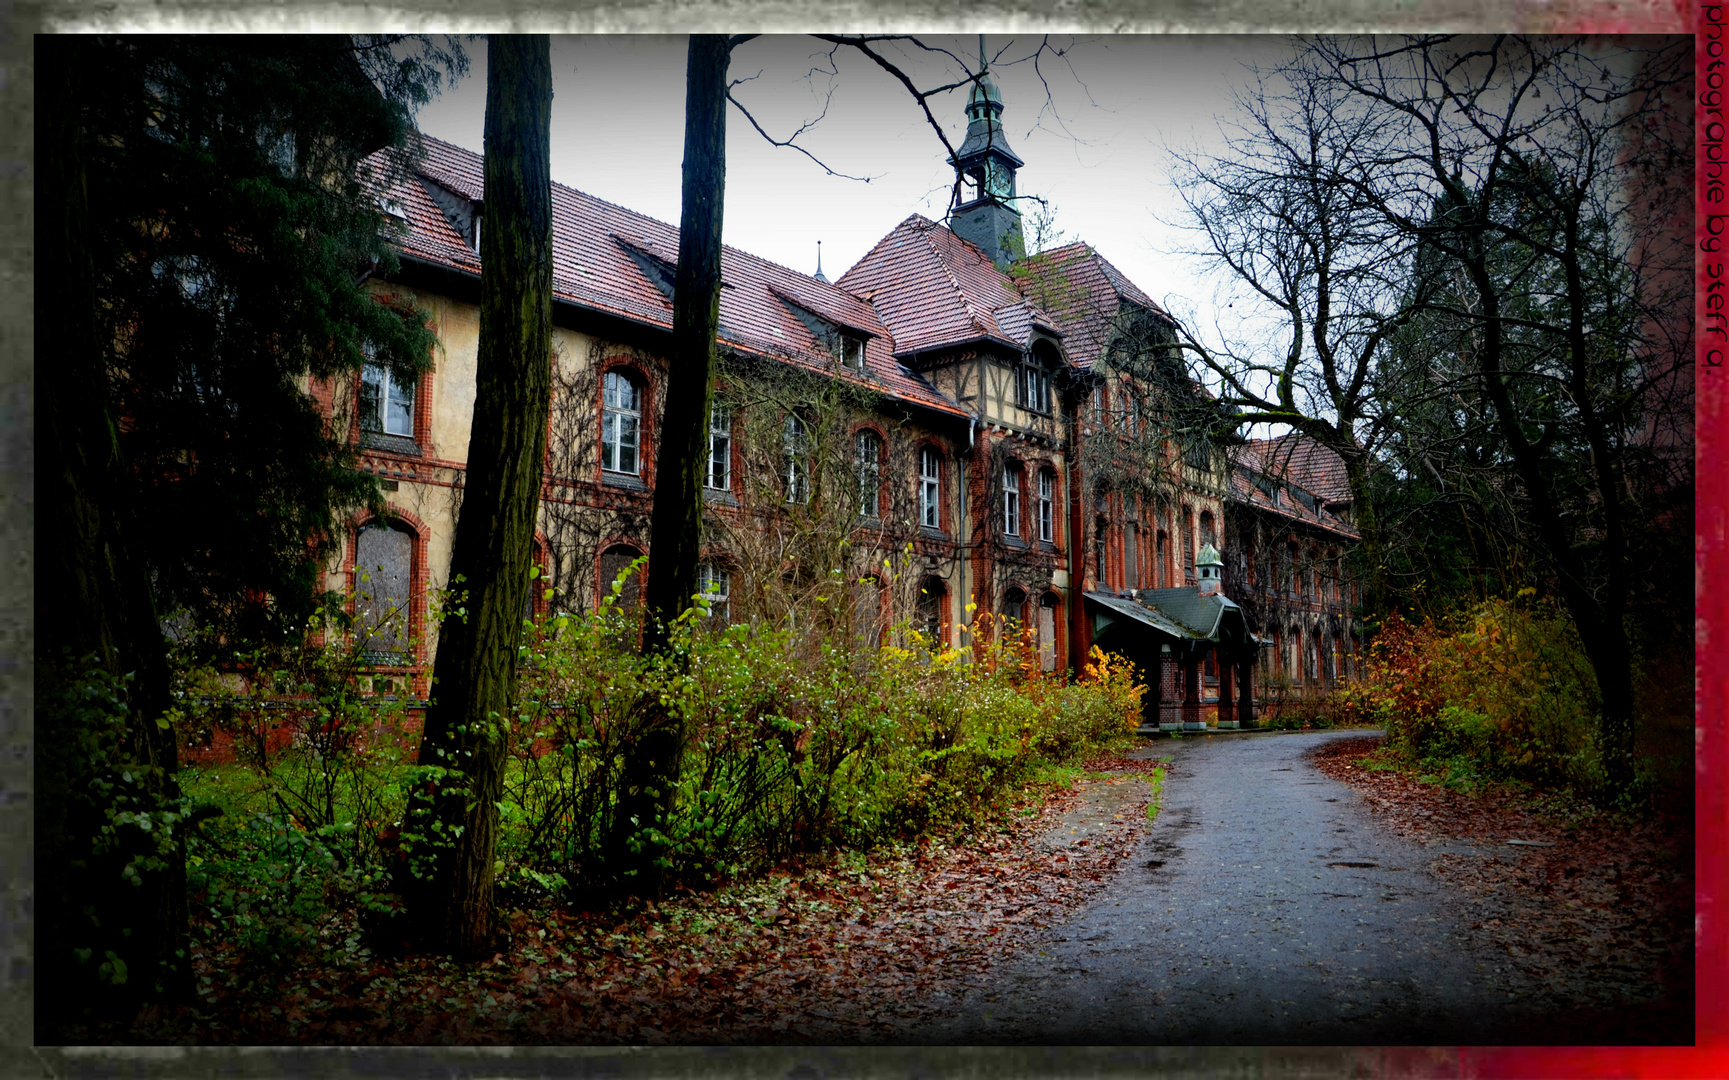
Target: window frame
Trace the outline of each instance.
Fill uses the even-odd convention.
[[[1050,374],[1037,359],[1029,359],[1021,364],[1017,386],[1018,405],[1023,409],[1043,415],[1050,415]]]
[[[795,413],[788,413],[783,421],[782,438],[783,478],[785,499],[788,504],[805,505],[811,501],[811,471],[808,453],[809,425]]]
[[[725,492],[731,490],[732,418],[730,406],[715,400],[711,405],[708,453],[703,484],[706,490]],[[719,482],[715,483],[718,465]]]
[[[928,575],[920,581],[915,598],[915,617],[922,624],[914,628],[929,637],[932,643],[939,646],[946,645],[949,616],[947,604],[949,591],[946,581],[934,575]]]
[[[360,402],[359,429],[363,435],[385,435],[413,440],[417,438],[419,397],[421,380],[417,375],[405,387],[401,377],[388,365],[374,362],[376,354],[369,343],[364,349],[367,360],[362,366],[359,385]],[[402,401],[402,395],[392,392],[406,390],[407,431],[395,431],[390,428],[393,404]],[[369,418],[381,418],[379,427],[368,427]],[[369,395],[369,386],[378,383],[378,390]],[[377,403],[369,408],[368,401]]]
[[[628,369],[616,367],[604,372],[602,378],[601,413],[602,424],[600,466],[603,473],[641,477],[644,465],[644,423],[646,383]],[[622,438],[623,421],[634,420],[629,448],[634,465],[629,470],[621,467],[625,445]],[[627,407],[620,400],[614,400],[613,391],[615,384],[630,388],[634,397],[631,406]]]
[[[704,559],[698,565],[698,595],[709,605],[709,620],[718,625],[730,625],[730,571],[723,565],[711,559]]]
[[[920,447],[918,462],[919,476],[919,522],[921,527],[940,531],[942,518],[942,488],[943,456],[937,448],[928,444]]]
[[[1003,532],[1006,537],[1020,538],[1021,510],[1020,506],[1021,494],[1021,483],[1025,470],[1019,462],[1009,461],[1004,463],[1001,478],[1003,497],[1003,513],[1002,522]]]
[[[885,442],[880,434],[872,428],[864,427],[854,432],[854,466],[859,498],[858,512],[860,517],[874,520],[881,518],[881,502],[883,463]],[[871,448],[867,459],[866,444]]]
[[[864,371],[866,366],[866,355],[867,343],[864,338],[837,330],[833,335],[832,353],[841,365],[857,371]]]
[[[1054,544],[1056,531],[1054,526],[1055,510],[1056,473],[1049,465],[1040,468],[1037,475],[1038,529],[1040,542]]]

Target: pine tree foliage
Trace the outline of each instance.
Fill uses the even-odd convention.
[[[406,376],[430,365],[435,338],[419,313],[377,303],[365,282],[395,265],[386,214],[362,160],[386,147],[399,168],[408,164],[412,110],[466,63],[459,50],[380,37],[183,37],[92,38],[82,44],[80,116],[89,135],[88,170],[100,337],[107,350],[110,404],[120,422],[121,446],[142,490],[139,533],[161,611],[183,610],[227,638],[280,639],[303,625],[321,590],[322,559],[345,512],[379,500],[374,480],[356,470],[344,417],[328,424],[308,390],[308,379],[354,378],[369,355]]]

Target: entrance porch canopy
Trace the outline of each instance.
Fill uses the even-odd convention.
[[[1249,628],[1242,607],[1219,593],[1204,595],[1192,588],[1142,590],[1131,596],[1089,591],[1082,594],[1096,646],[1128,659],[1145,674],[1148,690],[1142,703],[1143,731],[1206,728],[1202,704],[1215,701],[1221,726],[1233,728],[1253,725],[1252,670],[1261,641]],[[1217,698],[1208,698],[1202,678],[1201,664],[1211,653],[1217,661]]]
[[[1093,641],[1105,650],[1132,653],[1147,651],[1147,646],[1172,645],[1172,651],[1190,655],[1202,654],[1210,645],[1218,649],[1222,659],[1233,659],[1245,652],[1252,654],[1261,642],[1249,629],[1242,608],[1219,592],[1205,597],[1191,587],[1140,591],[1132,598],[1089,590],[1082,595],[1092,623]]]

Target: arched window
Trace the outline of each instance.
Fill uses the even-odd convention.
[[[919,458],[919,487],[920,523],[923,528],[940,529],[941,487],[941,456],[934,447],[927,446],[920,449]]]
[[[921,584],[916,602],[915,626],[934,646],[945,643],[945,633],[947,598],[947,587],[941,579],[928,576]]]
[[[1054,499],[1056,478],[1054,470],[1047,467],[1040,469],[1038,476],[1038,501],[1039,541],[1047,543],[1054,543]]]
[[[1156,533],[1156,546],[1155,587],[1172,587],[1168,562],[1169,557],[1167,533],[1161,529]]]
[[[1021,521],[1021,494],[1023,470],[1019,462],[1009,462],[1004,464],[1002,474],[1003,496],[1003,531],[1005,536],[1019,537]]]
[[[1212,545],[1217,549],[1217,538],[1214,517],[1210,511],[1203,511],[1200,516],[1201,544],[1206,545]]]
[[[858,486],[859,514],[864,517],[874,519],[880,517],[880,497],[883,442],[876,432],[866,429],[856,432],[854,443],[855,474]]]
[[[1299,627],[1293,626],[1290,632],[1290,651],[1287,659],[1289,672],[1293,682],[1302,683],[1302,635]]]
[[[1285,572],[1283,584],[1286,591],[1293,597],[1301,597],[1301,576],[1299,566],[1299,547],[1294,541],[1286,545],[1286,553],[1287,565],[1283,568]]]
[[[411,649],[411,606],[413,602],[414,537],[407,532],[376,522],[358,529],[355,548],[355,604],[356,630],[363,650],[374,663],[407,663]]]
[[[642,553],[630,545],[614,545],[604,550],[598,558],[598,597],[604,598],[610,594],[613,584],[619,577]],[[629,575],[624,582],[618,605],[621,610],[628,611],[634,610],[641,601],[641,569]]]
[[[1057,613],[1061,602],[1054,593],[1046,593],[1041,597],[1038,614],[1037,634],[1041,671],[1050,672],[1056,670],[1056,639]]]
[[[641,469],[640,448],[643,396],[640,385],[626,372],[616,370],[605,373],[603,384],[602,435],[602,470],[637,476]]]
[[[800,504],[810,501],[810,471],[808,427],[800,417],[790,414],[783,421],[783,472],[787,502]]]
[[[1018,632],[1026,623],[1027,594],[1018,587],[1013,587],[1005,592],[1000,613],[1005,620],[1014,620],[1015,626],[1005,629],[1011,633]]]

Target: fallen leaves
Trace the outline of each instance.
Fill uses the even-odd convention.
[[[1473,796],[1396,772],[1364,769],[1364,760],[1380,746],[1380,736],[1331,741],[1314,752],[1313,761],[1323,773],[1351,785],[1371,812],[1402,836],[1433,847],[1471,840],[1476,850],[1438,851],[1429,869],[1455,886],[1475,916],[1470,927],[1505,952],[1526,978],[1553,1003],[1552,1013],[1602,1011],[1605,1021],[1630,1023],[1623,1005],[1638,1003],[1649,1007],[1638,1015],[1639,1041],[1651,1041],[1653,1024],[1670,1023],[1680,1041],[1690,1041],[1693,987],[1693,828],[1691,816],[1664,813],[1639,822],[1620,819],[1560,795],[1541,800],[1520,792],[1490,789]]]
[[[199,945],[192,959],[203,993],[198,1006],[159,1013],[125,1034],[123,1041],[409,1043],[664,1043],[883,1042],[946,1013],[964,990],[983,984],[996,962],[1030,945],[1099,892],[1146,832],[1147,775],[1163,765],[1112,756],[1088,761],[1074,786],[1044,789],[991,827],[867,855],[847,854],[703,893],[686,893],[628,914],[553,910],[508,915],[509,946],[484,963],[466,966],[424,955],[383,962],[362,952],[287,969],[263,979],[237,969],[232,949]],[[328,932],[338,937],[353,930],[339,921]]]

